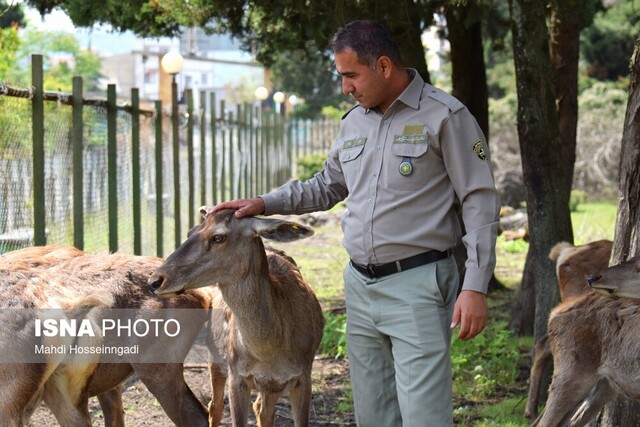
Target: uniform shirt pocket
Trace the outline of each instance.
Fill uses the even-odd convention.
[[[342,146],[339,151],[339,159],[342,169],[343,175],[347,188],[351,188],[357,181],[362,171],[363,153],[367,137],[358,137],[342,141]]]
[[[429,148],[428,139],[428,135],[401,135],[395,137],[391,149],[392,157],[386,169],[387,173],[387,182],[390,188],[401,190],[413,191],[422,187],[426,184],[428,173],[428,152]],[[411,138],[409,142],[404,141]]]

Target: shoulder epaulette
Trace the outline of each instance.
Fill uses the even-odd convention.
[[[341,120],[344,120],[352,111],[358,107],[359,107],[359,104],[356,104],[345,113],[341,118]]]
[[[428,96],[445,105],[449,108],[451,112],[455,112],[463,108],[464,108],[464,104],[454,97],[441,90],[431,87],[433,88],[428,89]]]

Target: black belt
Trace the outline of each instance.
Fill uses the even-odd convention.
[[[365,266],[360,265],[351,260],[352,266],[360,273],[370,278],[378,278],[382,277],[431,263],[448,257],[448,252],[430,251],[393,262],[384,264],[374,265],[370,264]]]

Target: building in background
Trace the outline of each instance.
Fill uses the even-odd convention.
[[[201,29],[189,28],[179,38],[137,39],[129,45],[131,50],[115,53],[101,51],[91,39],[90,44],[102,58],[102,72],[105,77],[105,83],[116,83],[118,96],[128,98],[132,88],[139,88],[140,98],[148,100],[161,99],[164,105],[168,105],[165,93],[171,93],[162,88],[170,84],[171,78],[165,75],[160,65],[161,57],[171,50],[178,50],[184,58],[184,67],[176,77],[179,93],[183,92],[186,87],[193,90],[197,105],[201,92],[210,93],[215,91],[217,99],[231,99],[241,102],[251,102],[250,97],[256,87],[265,85],[265,71],[260,65],[254,62],[252,55],[241,50],[236,42],[227,35],[206,35]],[[101,37],[97,33],[92,38]]]

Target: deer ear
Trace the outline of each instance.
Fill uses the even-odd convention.
[[[314,234],[314,230],[306,226],[292,222],[280,220],[260,218],[253,218],[253,229],[257,235],[267,239],[279,242],[290,242],[309,237]]]
[[[189,237],[198,231],[202,228],[202,223],[191,228],[187,233],[187,237]]]

